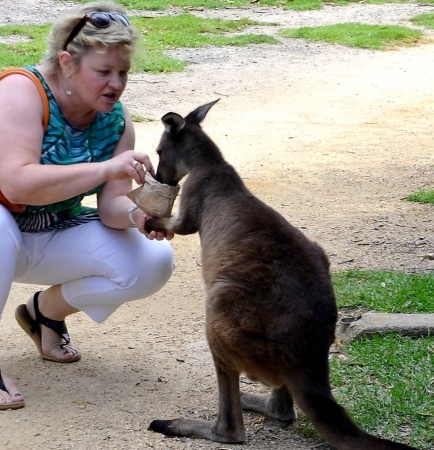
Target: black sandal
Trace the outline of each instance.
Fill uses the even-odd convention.
[[[41,357],[45,360],[62,363],[69,363],[77,361],[81,358],[81,354],[78,352],[70,359],[64,360],[45,355],[42,350],[41,330],[39,325],[44,325],[57,333],[64,341],[60,346],[62,349],[70,343],[70,337],[66,326],[65,321],[57,321],[43,316],[39,309],[38,303],[39,291],[34,294],[33,301],[36,318],[33,320],[28,313],[27,306],[24,304],[18,306],[15,312],[15,316],[18,323],[22,328],[31,338],[34,342],[38,350]]]
[[[25,405],[24,400],[20,402],[4,403],[0,403],[0,411],[10,410],[13,409],[19,409],[24,407]],[[5,385],[0,370],[0,390],[1,390],[10,394],[7,389]]]

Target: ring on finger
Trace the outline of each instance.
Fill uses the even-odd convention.
[[[133,166],[137,167],[135,166],[139,165],[139,162],[138,161],[134,161]]]

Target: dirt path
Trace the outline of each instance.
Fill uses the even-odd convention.
[[[434,251],[432,207],[403,201],[408,193],[424,188],[433,189],[434,44],[383,53],[286,40],[279,46],[176,51],[172,53],[193,62],[185,73],[160,76],[133,75],[124,99],[133,112],[157,119],[170,110],[183,114],[219,96],[221,100],[208,115],[204,126],[256,195],[270,204],[327,250],[334,270],[378,268],[407,271],[433,271],[434,261],[423,257]],[[204,340],[199,245],[197,235],[173,240],[178,269],[165,288],[152,298],[124,306],[103,325],[97,326],[81,313],[67,322],[71,333],[85,357],[75,365],[58,365],[40,360],[31,341],[13,320],[13,310],[38,288],[14,284],[0,327],[2,369],[17,377],[28,399],[24,409],[0,414],[0,447],[7,449],[228,449],[237,447],[201,441],[168,439],[145,430],[152,419],[185,415],[213,419],[217,408],[214,369]],[[244,448],[260,450],[313,448],[317,443],[302,439],[300,434],[253,414],[245,414],[249,440]],[[137,125],[137,149],[153,154],[163,126],[157,121]],[[377,11],[367,5],[352,5],[353,15],[371,16]],[[414,6],[405,11],[394,5],[398,22],[421,11]],[[323,11],[324,21],[344,12],[329,7]],[[263,391],[261,386],[242,382],[243,389]],[[2,5],[18,8],[20,1],[2,0]],[[264,20],[279,11],[261,9]],[[385,21],[378,11],[376,20]],[[43,0],[41,8],[52,4]],[[314,12],[317,21],[322,13]],[[247,14],[240,10],[231,14]],[[287,12],[282,20],[290,20]]]

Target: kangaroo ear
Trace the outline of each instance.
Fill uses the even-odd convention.
[[[173,135],[177,134],[179,131],[183,129],[185,125],[185,121],[179,114],[171,112],[169,112],[163,116],[161,120],[164,125],[165,129],[166,132]]]
[[[186,120],[190,121],[194,123],[199,124],[203,121],[211,107],[221,99],[217,99],[217,100],[199,107],[187,115]]]

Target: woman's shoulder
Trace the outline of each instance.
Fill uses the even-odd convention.
[[[14,117],[21,117],[23,124],[26,119],[32,120],[32,117],[36,118],[39,115],[43,115],[43,105],[41,101],[41,95],[34,80],[21,73],[14,73],[12,72],[3,78],[0,78],[0,110],[5,111],[7,110],[9,115],[14,110]]]
[[[9,91],[8,90],[16,88],[20,90],[24,90],[27,94],[28,91],[33,92],[37,92],[34,80],[25,73],[31,73],[35,74],[32,70],[25,68],[12,68],[0,72],[0,89],[5,92]],[[14,94],[19,92],[12,91]]]

